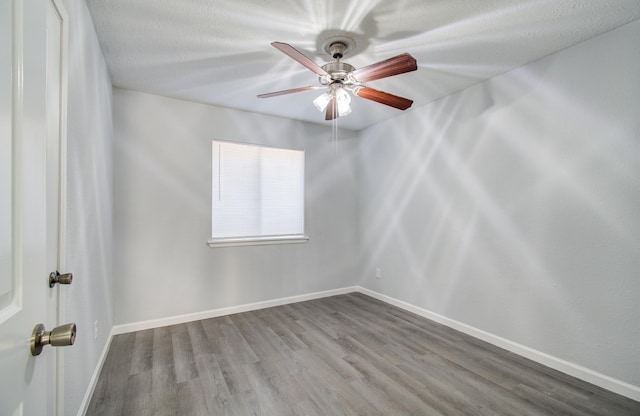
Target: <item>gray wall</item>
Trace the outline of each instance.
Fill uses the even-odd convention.
[[[640,306],[640,81],[640,22],[635,22],[361,132],[359,153],[359,211],[362,248],[361,284],[365,287],[498,336],[640,387]],[[375,267],[382,269],[382,279],[375,279]]]
[[[355,158],[357,140],[354,132],[340,131],[337,153],[333,151],[330,128],[296,121],[220,108],[119,89],[114,89],[115,157],[114,283],[115,297],[115,324],[123,324],[211,310],[350,286],[357,280],[356,267],[357,228]],[[211,139],[216,139],[305,149],[305,187],[306,199],[305,230],[310,239],[308,243],[249,247],[210,248],[206,245],[211,229]]]
[[[69,70],[67,143],[68,147],[67,245],[66,252],[68,270],[73,272],[74,280],[72,285],[64,289],[65,294],[62,314],[68,322],[76,322],[78,329],[76,342],[72,349],[65,349],[64,355],[65,401],[65,414],[76,414],[107,341],[113,324],[112,231],[113,205],[113,163],[112,90],[109,76],[85,2],[81,0],[64,0],[64,5],[69,16]],[[94,339],[94,321],[99,324],[99,337]]]

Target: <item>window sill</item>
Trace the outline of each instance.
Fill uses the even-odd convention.
[[[263,245],[286,244],[292,244],[305,243],[309,240],[309,236],[299,235],[286,235],[282,236],[253,237],[235,238],[228,238],[208,239],[208,246],[212,248],[225,247],[250,246]]]

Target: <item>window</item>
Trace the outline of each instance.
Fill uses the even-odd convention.
[[[308,238],[304,234],[304,151],[218,141],[213,141],[212,154],[212,237],[209,241],[209,247],[307,242]]]

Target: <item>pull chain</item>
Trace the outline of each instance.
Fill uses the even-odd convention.
[[[337,111],[337,106],[334,106],[333,111],[334,111],[334,116],[332,122],[332,148],[335,155],[337,153],[338,135],[338,116],[339,115],[335,114]]]

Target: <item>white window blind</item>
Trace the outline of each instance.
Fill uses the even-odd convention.
[[[248,245],[252,243],[302,242],[308,240],[304,235],[304,151],[218,141],[213,141],[212,154],[212,238],[209,242],[209,246],[224,245]]]

